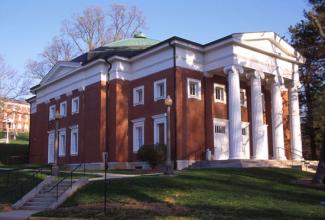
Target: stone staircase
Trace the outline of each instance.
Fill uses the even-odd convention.
[[[312,169],[316,166],[314,166],[314,162],[311,161],[307,163],[302,161],[282,160],[203,160],[201,161],[197,161],[192,164],[187,168],[190,169],[212,168],[240,168],[261,167],[270,167],[289,168],[293,168],[306,171],[311,171],[312,173]]]
[[[26,210],[41,211],[45,210],[54,209],[60,205],[68,198],[75,193],[78,189],[82,187],[88,183],[88,179],[84,177],[79,179],[73,179],[71,183],[71,178],[64,178],[58,181],[54,176],[49,176],[14,204],[12,207],[17,210]]]
[[[70,180],[66,180],[61,182],[58,186],[58,190],[57,191],[56,187],[49,191],[56,183],[57,185],[57,181],[53,181],[52,183],[48,184],[45,185],[35,196],[28,200],[27,201],[20,209],[27,210],[37,210],[41,211],[43,210],[50,209],[51,205],[57,201],[57,196],[58,194],[58,198],[66,191],[71,187],[71,183]],[[72,181],[72,185],[74,182],[76,181]]]

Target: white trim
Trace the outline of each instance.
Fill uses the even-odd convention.
[[[70,155],[72,156],[76,156],[78,155],[79,141],[79,130],[77,125],[76,127],[72,128],[70,132]],[[73,139],[73,137],[72,139],[74,132],[77,136],[77,142],[75,143]],[[73,147],[75,146],[75,151],[73,151]]]
[[[240,103],[242,107],[247,107],[247,100],[246,89],[240,89],[240,93],[243,92],[244,94],[244,101],[243,105],[241,100],[240,99]],[[241,96],[240,97],[241,99]]]
[[[74,125],[73,125],[68,128],[72,129],[78,129],[78,124]]]
[[[144,85],[133,88],[133,106],[142,105],[144,105],[144,86],[142,86]],[[142,92],[142,99],[143,100],[139,101],[139,96],[137,91],[138,91],[141,90]]]
[[[166,122],[167,115],[166,113],[162,113],[164,114],[155,115],[151,117],[154,119],[154,144],[157,144],[159,141],[159,135],[158,124],[164,124],[164,144],[167,144],[167,120]]]
[[[60,103],[60,116],[62,117],[66,117],[67,115],[67,101],[64,101]],[[65,105],[64,112],[64,114],[62,114],[62,111],[63,107],[61,106]]]
[[[164,117],[167,117],[167,113],[161,113],[163,114],[159,114],[151,116],[152,119],[156,119]]]
[[[72,98],[71,103],[71,114],[73,115],[74,114],[78,114],[79,113],[79,109],[80,103],[79,96]],[[74,109],[74,103],[77,99],[78,102],[77,109]]]
[[[187,78],[187,97],[190,98],[201,100],[201,80],[191,78]],[[190,83],[194,83],[197,84],[197,91],[196,93],[198,94],[192,95],[190,93]]]
[[[49,118],[48,116],[49,121],[56,119],[55,118],[56,109],[56,105],[54,104],[53,106],[52,104],[49,108]],[[54,109],[52,112],[53,107]]]
[[[144,131],[145,133],[144,124],[144,119],[143,121],[141,117],[140,119],[136,119],[132,121],[137,121],[133,123],[133,134],[132,132],[133,139],[133,147],[132,149],[134,153],[138,152],[138,151],[140,148],[144,143]],[[141,139],[142,137],[142,143],[140,143],[139,137],[138,139],[139,134],[137,134],[137,128],[141,128],[142,130]]]
[[[157,100],[165,99],[166,97],[166,93],[167,89],[166,86],[167,88],[166,78],[162,79],[159,80],[155,81],[154,82],[154,88],[153,86],[154,92],[154,101],[159,101]],[[160,84],[163,83],[164,87],[164,92],[163,90],[164,95],[162,96],[158,96],[158,89],[157,91],[158,87],[157,88],[158,84]]]
[[[227,102],[226,86],[222,84],[214,83],[214,102],[217,103],[221,103],[226,104]],[[224,89],[223,90],[223,96],[224,100],[218,99],[216,97],[216,88]]]
[[[136,123],[145,121],[145,117],[141,117],[143,118],[139,118],[131,120],[132,123]]]
[[[64,157],[66,154],[66,142],[67,138],[66,133],[66,129],[64,128],[62,129],[60,129],[58,133],[59,146],[58,149],[59,147],[58,152],[59,150],[58,155],[60,157]],[[64,143],[62,143],[61,136],[64,136]]]

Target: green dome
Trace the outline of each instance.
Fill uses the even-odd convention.
[[[160,42],[160,41],[148,38],[141,32],[134,34],[133,38],[131,38],[120,40],[104,45],[104,47],[115,48],[128,48],[141,49],[149,47],[156,44]]]

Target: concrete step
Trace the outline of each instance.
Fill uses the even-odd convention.
[[[42,206],[31,206],[27,205],[29,206],[25,205],[27,206],[23,205],[25,206],[21,207],[21,209],[26,210],[39,210],[40,211],[48,209],[49,206],[44,207]]]

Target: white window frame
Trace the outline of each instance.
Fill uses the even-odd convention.
[[[65,102],[61,102],[60,105],[60,116],[62,117],[66,117],[67,115],[67,101],[63,101]],[[64,105],[64,109],[63,107]]]
[[[58,153],[59,157],[64,157],[66,154],[66,142],[67,138],[66,133],[66,129],[64,128],[62,129],[60,129],[58,133],[59,146]],[[61,136],[64,136],[64,142],[62,142]]]
[[[80,104],[79,97],[74,97],[73,99],[72,97],[71,106],[71,114],[73,115],[74,114],[78,114],[79,112],[79,106]],[[74,108],[74,102],[77,101],[77,105],[75,110]]]
[[[152,117],[154,121],[154,144],[160,143],[159,142],[159,129],[158,125],[160,124],[164,124],[164,144],[167,144],[167,122],[166,120],[167,114],[165,113],[157,115],[152,116]]]
[[[142,86],[144,85],[133,88],[133,106],[142,105],[144,105],[144,86]],[[139,97],[137,92],[138,90],[142,90],[142,101],[139,101]]]
[[[56,105],[51,105],[49,108],[49,121],[53,120],[54,119],[55,119]]]
[[[166,79],[160,79],[162,80],[158,80],[154,82],[154,101],[156,101],[161,100],[166,98]],[[162,97],[159,93],[160,91],[158,85],[159,84],[160,84],[163,83],[164,87],[164,94]]]
[[[226,86],[222,84],[215,83],[214,86],[214,102],[218,103],[222,103],[226,104],[227,102]],[[217,100],[216,93],[216,88],[224,89],[223,90],[223,94],[224,100],[218,99]]]
[[[187,78],[187,90],[188,98],[191,98],[201,100],[201,80],[191,78]],[[196,83],[198,85],[197,88],[197,94],[193,95],[190,94],[190,84],[192,83]]]
[[[140,148],[144,143],[144,132],[145,134],[144,126],[145,118],[141,118],[133,120],[132,119],[133,127],[133,152],[136,153],[137,153]],[[140,145],[137,132],[137,128],[138,128],[141,127],[142,129],[142,142],[143,142],[141,146]]]
[[[240,101],[242,107],[247,107],[247,100],[246,89],[240,89],[240,93],[242,93],[243,91],[244,95],[244,102],[243,104],[240,98]],[[241,99],[241,94],[240,97]]]
[[[78,125],[76,125],[69,128],[71,129],[70,133],[70,155],[72,156],[76,156],[78,155],[79,139],[79,134]],[[74,134],[76,134],[77,138],[76,137],[77,142],[74,142],[73,135]]]

